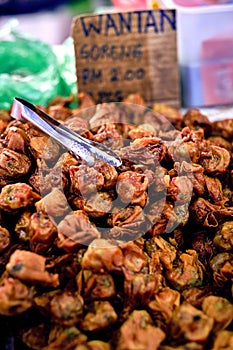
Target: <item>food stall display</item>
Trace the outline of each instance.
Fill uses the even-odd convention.
[[[173,106],[179,106],[178,65],[176,51],[176,19],[174,10],[162,11],[134,11],[135,22],[130,14],[99,15],[94,17],[97,22],[79,21],[92,45],[88,47],[85,41],[76,45],[76,67],[84,88],[74,93],[75,75],[70,67],[64,72],[58,64],[53,50],[46,72],[34,64],[31,79],[27,73],[25,63],[30,55],[28,48],[17,75],[16,62],[4,61],[11,69],[0,70],[0,75],[6,79],[11,71],[18,99],[26,98],[57,121],[53,125],[63,125],[84,138],[111,149],[122,161],[117,167],[97,158],[91,163],[85,156],[85,150],[78,155],[66,149],[52,137],[25,119],[25,114],[12,112],[13,95],[9,85],[2,85],[0,93],[0,348],[7,350],[224,350],[231,350],[233,346],[233,122],[231,111],[226,119],[223,108],[213,119],[212,109],[205,112],[197,107],[231,101],[231,76],[216,70],[222,86],[217,90],[212,78],[212,63],[199,69],[211,85],[201,80],[194,84],[192,60],[181,61],[191,78],[185,81],[189,107],[181,110]],[[205,60],[224,60],[224,69],[232,65],[222,57],[222,46],[231,60],[231,38],[224,34],[224,40],[212,32],[203,39],[198,53]],[[96,51],[81,64],[79,54],[88,55],[97,45],[93,32],[111,42],[98,45],[105,60],[98,68],[94,61]],[[137,47],[119,46],[117,40],[124,31],[130,37],[130,30],[136,30],[141,36],[134,37]],[[116,69],[121,93],[106,98],[106,92],[114,92],[116,81],[109,81],[109,75],[95,73],[97,68],[102,72]],[[45,44],[46,51],[35,50],[42,66],[50,54],[50,48]],[[119,49],[132,60],[124,66],[119,58]],[[153,82],[155,89],[150,89],[150,67],[148,62],[153,62]],[[186,32],[180,29],[178,36],[183,38],[179,45],[187,44]],[[223,11],[225,29],[231,27],[227,11]],[[28,83],[35,79],[34,72],[41,80],[28,91]],[[143,69],[144,74],[140,80],[135,74],[138,69]],[[169,40],[162,41],[164,45],[161,52],[161,39],[166,31]],[[216,91],[224,91],[223,100],[216,98]],[[54,66],[53,83],[47,74]],[[100,90],[105,92],[104,100],[98,100]],[[75,30],[75,41],[80,41],[80,32]],[[21,44],[32,43],[22,38],[17,36]],[[210,16],[202,12],[201,21]],[[27,87],[27,95],[19,86]],[[188,9],[184,16],[190,19]],[[133,80],[121,78],[134,76]],[[211,10],[211,18],[217,13]],[[160,50],[154,50],[160,42]],[[196,41],[193,48],[196,54]],[[197,20],[196,11],[193,20]]]
[[[85,137],[104,144],[119,154],[123,164],[118,168],[97,160],[93,167],[85,163],[85,159],[76,158],[28,122],[12,120],[8,112],[1,111],[1,145],[0,162],[1,182],[0,205],[1,210],[0,305],[1,331],[5,334],[10,331],[15,337],[15,345],[24,348],[20,340],[32,350],[73,349],[121,349],[212,349],[231,348],[233,307],[232,300],[232,258],[233,208],[232,185],[233,180],[232,155],[232,119],[212,122],[198,110],[189,110],[183,116],[179,111],[167,106],[156,104],[149,111],[140,95],[130,95],[120,105],[113,103],[96,105],[89,95],[79,93],[80,105],[78,110],[69,108],[70,99],[56,98],[45,108],[49,114]]]

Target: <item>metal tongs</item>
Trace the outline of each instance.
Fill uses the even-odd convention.
[[[120,157],[114,152],[109,148],[100,143],[95,142],[85,138],[73,131],[56,120],[40,109],[36,106],[25,100],[21,98],[16,97],[14,100],[11,111],[11,116],[16,119],[21,120],[26,120],[32,123],[42,131],[50,136],[56,140],[66,148],[73,154],[77,157],[82,159],[91,166],[95,163],[95,159],[102,160],[107,163],[114,166],[120,166],[122,162]]]

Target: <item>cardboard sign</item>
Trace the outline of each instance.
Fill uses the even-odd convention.
[[[147,10],[118,13],[111,13],[76,17],[73,22],[72,31],[75,48],[77,78],[79,91],[89,93],[97,103],[121,101],[128,95],[132,93],[140,93],[150,107],[155,103],[165,103],[178,107],[180,103],[176,35],[176,10]]]

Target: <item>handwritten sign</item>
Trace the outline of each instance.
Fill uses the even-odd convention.
[[[176,29],[176,10],[146,10],[118,13],[111,13],[76,17],[73,22],[72,31],[75,49],[78,90],[91,94],[97,103],[121,101],[131,93],[140,93],[149,106],[155,103],[166,103],[175,106],[180,106],[179,85],[179,78],[177,58]]]

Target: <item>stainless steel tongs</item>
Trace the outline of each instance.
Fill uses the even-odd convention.
[[[85,138],[73,131],[56,120],[40,109],[36,106],[25,100],[20,98],[14,98],[14,100],[11,112],[11,116],[16,119],[21,120],[26,120],[32,123],[42,131],[50,136],[59,142],[73,154],[77,157],[79,157],[89,164],[91,166],[93,165],[96,159],[102,160],[107,163],[114,166],[120,166],[122,162],[119,156],[113,151],[109,148],[100,143],[95,142]]]

